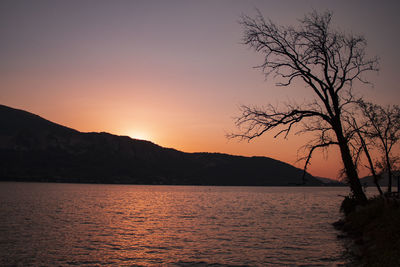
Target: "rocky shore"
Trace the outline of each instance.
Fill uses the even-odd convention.
[[[400,266],[400,200],[398,196],[375,197],[368,200],[368,204],[364,206],[354,206],[352,197],[346,197],[342,204],[341,209],[344,214],[344,218],[333,224],[337,229],[342,230],[344,234],[337,237],[342,238],[348,238],[349,242],[348,250],[350,255],[354,259],[351,266]]]

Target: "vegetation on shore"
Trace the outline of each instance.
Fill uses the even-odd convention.
[[[343,230],[354,241],[350,248],[350,252],[354,258],[353,266],[400,266],[400,198],[379,196],[369,199],[367,204],[363,206],[354,206],[355,199],[351,197],[346,197],[342,204],[341,209],[344,214],[344,219],[334,224],[337,228]]]

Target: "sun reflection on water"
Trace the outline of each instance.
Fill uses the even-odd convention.
[[[338,218],[337,212],[339,200],[336,189],[292,188],[218,187],[162,186],[86,185],[60,184],[26,184],[8,183],[5,187],[20,187],[14,190],[1,189],[0,215],[3,219],[0,223],[0,229],[6,230],[7,235],[0,244],[1,265],[19,264],[26,265],[156,265],[163,264],[180,266],[194,263],[262,266],[272,264],[281,265],[302,264],[343,263],[342,244],[337,240],[335,231],[329,224]]]

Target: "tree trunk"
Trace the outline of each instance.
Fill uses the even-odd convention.
[[[383,195],[383,192],[379,184],[378,179],[378,175],[376,174],[374,166],[366,144],[359,130],[357,130],[357,133],[359,137],[362,147],[369,163],[371,172],[373,176],[374,183],[376,186],[381,196]],[[356,126],[356,123],[354,119],[353,118],[353,122]]]
[[[392,192],[392,173],[390,161],[389,154],[387,151],[387,149],[385,146],[385,153],[387,166],[388,178],[388,185],[387,192],[390,193]]]
[[[397,192],[400,193],[400,175],[397,175]]]
[[[352,158],[348,146],[347,142],[342,133],[341,130],[336,130],[337,139],[339,144],[342,159],[347,177],[348,182],[350,186],[352,192],[355,198],[360,204],[364,204],[367,202],[367,198],[363,190]]]
[[[374,183],[378,190],[380,195],[382,196],[383,194],[383,192],[379,184],[378,177],[378,176],[375,171],[372,165],[371,170],[373,177]],[[371,161],[371,159],[369,155],[368,154],[369,159],[367,160]]]

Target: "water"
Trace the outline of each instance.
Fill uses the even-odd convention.
[[[0,265],[37,266],[64,265],[97,265],[138,266],[157,265],[180,266],[202,265],[297,266],[337,266],[345,263],[343,242],[337,239],[338,232],[330,225],[339,218],[339,205],[342,198],[337,196],[348,194],[347,188],[261,187],[168,186],[106,185],[31,183],[0,183]]]

